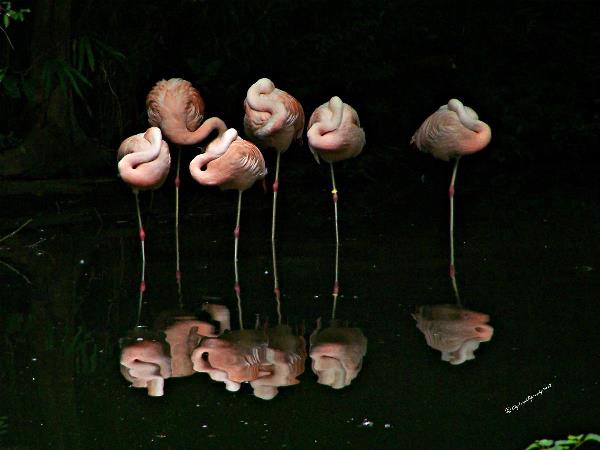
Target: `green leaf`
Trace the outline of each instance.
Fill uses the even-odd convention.
[[[586,435],[583,441],[584,442],[589,441],[600,442],[600,435],[591,433],[590,433]]]
[[[100,39],[92,36],[92,40],[94,44],[101,52],[105,53],[109,56],[114,58],[118,60],[123,60],[126,58],[124,54],[100,40]]]
[[[86,52],[88,64],[91,71],[93,72],[95,69],[95,60],[93,52],[91,43],[89,39],[86,40],[87,45],[84,47]]]
[[[525,450],[536,450],[541,448],[537,443],[530,444]]]
[[[72,50],[74,59],[74,63],[76,67],[80,70],[82,69],[83,61],[83,57],[82,53],[83,53],[82,47],[80,44],[80,39],[73,39],[72,46]]]

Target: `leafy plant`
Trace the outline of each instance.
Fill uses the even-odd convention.
[[[72,360],[75,365],[75,373],[81,375],[88,375],[94,373],[98,366],[98,347],[92,333],[84,330],[82,326],[78,326],[76,331],[69,326],[65,326],[64,330],[61,332],[57,330],[48,330],[45,343],[48,350],[58,350],[62,351],[64,356]]]
[[[0,435],[3,435],[7,433],[8,429],[8,425],[7,421],[8,417],[6,416],[0,416]]]
[[[567,439],[554,441],[549,439],[545,439],[537,440],[526,448],[526,450],[535,450],[539,449],[550,450],[572,450],[576,449],[584,443],[587,442],[596,442],[600,443],[600,435],[591,433],[584,435],[569,435]]]
[[[125,56],[120,52],[105,43],[93,34],[85,34],[73,39],[72,42],[72,57],[70,62],[62,59],[51,59],[46,61],[42,70],[42,82],[45,94],[49,95],[53,86],[55,86],[57,81],[63,92],[71,90],[82,99],[84,99],[83,90],[84,87],[93,87],[86,73],[91,73],[95,71],[97,67],[97,62],[99,58],[103,58],[119,60],[124,60]]]
[[[121,61],[125,60],[125,55],[107,44],[94,34],[85,34],[73,39],[72,43],[73,59],[73,64],[76,69],[82,73],[86,70],[94,72],[96,68],[98,57],[117,60]]]
[[[73,67],[69,62],[61,59],[51,59],[46,61],[42,70],[42,82],[45,94],[49,95],[57,80],[62,90],[66,93],[70,87],[79,97],[83,98],[82,89],[82,84],[91,87],[91,83],[89,81],[82,73],[82,72]]]
[[[2,1],[0,4],[0,10],[1,18],[3,26],[0,26],[0,30],[2,30],[11,47],[14,48],[10,39],[6,31],[12,21],[18,21],[23,22],[25,18],[25,14],[31,12],[30,9],[24,8],[14,10],[10,1]]]
[[[11,1],[4,1],[0,3],[0,12],[2,12],[2,21],[5,29],[9,27],[11,21],[19,21],[23,22],[25,17],[25,13],[31,12],[30,9],[23,8],[16,10],[12,9]]]

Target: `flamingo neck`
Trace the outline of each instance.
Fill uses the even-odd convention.
[[[286,108],[282,98],[282,91],[277,90],[271,80],[263,78],[250,87],[247,93],[246,102],[251,109],[261,112],[267,112],[271,114],[268,120],[261,126],[261,134],[268,134],[281,128],[283,125],[287,116]]]
[[[204,122],[201,126],[194,131],[191,132],[186,129],[180,129],[174,133],[173,141],[183,145],[195,145],[206,139],[213,131],[218,130],[219,137],[223,135],[227,129],[226,125],[219,117],[211,117]]]
[[[205,153],[197,156],[190,162],[190,172],[193,178],[200,183],[204,178],[204,169],[207,164],[223,155],[228,149],[233,141],[238,138],[237,130],[231,128],[226,131],[209,144]]]
[[[162,134],[160,128],[156,127],[150,127],[144,134],[144,138],[154,146],[160,149],[160,146],[162,138]]]
[[[340,127],[343,118],[344,104],[340,98],[335,96],[329,100],[328,107],[331,112],[331,116],[329,121],[324,122],[324,125],[330,129],[326,131],[332,131],[336,130]]]
[[[337,130],[340,126],[342,122],[343,116],[344,105],[342,101],[339,97],[336,96],[331,98],[326,107],[332,113],[329,115],[325,114],[323,119],[318,121],[311,127],[310,131],[311,135],[316,132],[319,136]]]
[[[133,144],[133,137],[125,144],[125,148],[121,151],[124,155],[119,162],[120,165],[127,165],[132,168],[136,168],[137,166],[157,159],[160,154],[162,139],[162,135],[160,129],[156,127],[151,127],[142,135],[141,133],[136,136],[143,136],[144,139],[149,142],[150,146],[140,151],[133,151],[128,153],[129,147],[135,148],[136,144]]]
[[[276,106],[271,98],[271,94],[275,91],[275,87],[272,81],[267,78],[262,78],[252,85],[248,90],[246,100],[250,107],[255,110],[269,112],[273,114],[275,111]]]
[[[456,99],[452,99],[448,102],[447,109],[456,113],[461,124],[472,131],[477,132],[483,131],[481,125],[483,122],[479,121],[476,113],[472,109],[467,110],[463,104],[463,103]]]

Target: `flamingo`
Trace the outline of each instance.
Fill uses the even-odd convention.
[[[450,216],[449,220],[450,248],[450,258],[449,273],[457,305],[462,307],[456,280],[454,249],[454,207],[455,183],[459,161],[461,156],[478,152],[487,146],[491,139],[491,128],[484,122],[479,120],[475,111],[456,99],[451,99],[447,105],[442,105],[436,112],[429,116],[417,130],[411,139],[410,143],[415,145],[420,150],[431,155],[436,158],[444,161],[455,160],[449,188]]]
[[[146,388],[149,396],[156,397],[164,395],[164,380],[172,376],[171,365],[171,358],[167,355],[163,342],[139,336],[134,339],[133,335],[122,348],[120,358],[120,371],[126,380],[132,383],[132,386],[138,388]]]
[[[146,263],[144,246],[145,240],[145,233],[142,223],[139,202],[139,190],[158,189],[164,182],[168,174],[171,162],[168,145],[162,138],[161,130],[156,127],[151,127],[144,133],[140,133],[126,138],[118,148],[118,170],[123,181],[130,185],[135,196],[142,260],[141,280],[140,284],[137,321],[138,326],[140,321],[143,296],[146,288],[145,281],[145,267]]]
[[[309,148],[318,164],[320,158],[329,163],[331,177],[334,208],[336,245],[335,262],[335,274],[333,290],[333,305],[332,320],[335,319],[335,312],[339,288],[338,274],[339,270],[339,244],[338,211],[337,207],[338,193],[335,182],[333,163],[339,161],[355,157],[360,154],[365,144],[365,133],[361,127],[357,112],[350,105],[346,104],[338,97],[334,96],[327,102],[315,109],[310,118],[308,125],[307,137]]]
[[[272,81],[267,78],[261,78],[248,89],[244,105],[245,114],[244,119],[244,130],[249,139],[262,148],[274,148],[277,152],[275,175],[273,186],[273,198],[271,240],[274,283],[274,292],[277,304],[278,321],[281,322],[280,290],[276,262],[275,234],[276,220],[276,209],[279,180],[280,157],[282,153],[288,150],[294,140],[300,141],[303,133],[305,118],[302,106],[295,98],[283,90],[277,89]]]
[[[412,316],[417,321],[417,328],[424,334],[427,344],[432,348],[442,352],[442,360],[454,365],[460,364],[475,357],[473,352],[479,347],[479,342],[489,342],[493,335],[493,328],[486,323],[491,319],[487,314],[471,311],[452,304],[440,304],[436,305],[420,305]]]
[[[173,78],[168,80],[161,80],[156,83],[147,96],[146,103],[148,118],[150,125],[160,127],[166,138],[171,142],[180,145],[195,145],[207,138],[214,129],[218,131],[220,136],[227,128],[224,122],[217,117],[208,118],[203,124],[205,104],[197,89],[195,89],[189,81],[178,78]],[[175,202],[176,206],[175,221],[176,251],[176,279],[180,304],[182,300],[181,285],[181,274],[179,260],[179,193],[180,179],[179,175],[181,154],[181,147],[179,147],[178,152],[175,182]]]
[[[236,225],[234,232],[234,259],[235,279],[234,290],[236,294],[238,305],[238,315],[241,329],[243,329],[240,289],[238,269],[238,247],[240,231],[240,220],[242,193],[254,184],[257,179],[263,179],[266,175],[265,162],[261,153],[255,145],[239,137],[236,129],[230,128],[222,136],[217,138],[209,144],[205,152],[192,159],[189,166],[192,177],[200,184],[210,186],[219,186],[222,190],[229,189],[238,190],[238,199]]]
[[[360,328],[351,328],[337,320],[331,320],[331,326],[321,329],[321,317],[317,321],[317,327],[310,336],[310,355],[312,362],[311,366],[314,374],[318,376],[318,384],[328,385],[335,389],[340,389],[351,384],[351,381],[357,377],[362,368],[363,359],[367,351],[367,339]]]

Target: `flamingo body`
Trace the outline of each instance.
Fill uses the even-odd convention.
[[[218,186],[222,189],[234,189],[240,191],[245,191],[258,179],[264,178],[266,174],[265,162],[261,153],[255,145],[238,137],[236,129],[229,129],[221,137],[216,139],[208,145],[206,152],[194,158],[190,164],[190,172],[193,178],[200,184],[211,186]]]
[[[447,361],[451,364],[456,365],[475,358],[474,351],[479,347],[479,343],[490,341],[493,335],[493,328],[487,324],[490,317],[486,314],[472,311],[453,305],[421,305],[412,316],[417,321],[417,327],[424,335],[428,346],[442,353],[442,360]]]
[[[464,105],[457,99],[451,99],[447,105],[443,105],[434,113],[427,118],[415,133],[411,140],[421,151],[429,153],[436,158],[446,161],[453,158],[478,152],[487,146],[491,139],[491,129],[485,122],[478,120],[478,116],[474,110]]]
[[[123,376],[137,388],[147,388],[149,396],[162,396],[164,393],[164,379],[171,377],[171,364],[170,359],[165,353],[162,343],[155,341],[150,341],[140,340],[122,349],[120,359],[120,370]]]
[[[335,96],[327,102],[317,108],[312,114],[309,120],[307,135],[309,147],[318,163],[318,157],[327,162],[335,162],[355,157],[360,154],[365,144],[365,133],[361,127],[357,112],[350,105],[343,103],[339,97]]]
[[[203,123],[205,106],[202,97],[189,81],[178,78],[173,78],[168,80],[162,80],[156,83],[149,93],[146,99],[146,104],[149,123],[154,126],[160,127],[163,133],[171,142],[182,145],[194,145],[206,138],[213,130],[218,129],[220,134],[225,131],[226,127],[222,120],[215,117],[208,119]]]
[[[245,114],[244,119],[244,130],[247,136],[255,143],[265,148],[273,148],[279,152],[285,152],[294,140],[301,140],[305,121],[304,111],[300,103],[292,96],[286,92],[276,88],[272,81],[267,78],[261,78],[248,89],[244,105]]]
[[[171,162],[168,145],[162,138],[161,130],[156,127],[151,127],[144,133],[140,133],[129,137],[124,140],[119,147],[117,155],[118,157],[118,168],[121,178],[135,190],[139,190],[154,189],[160,187],[164,182],[168,174]]]

